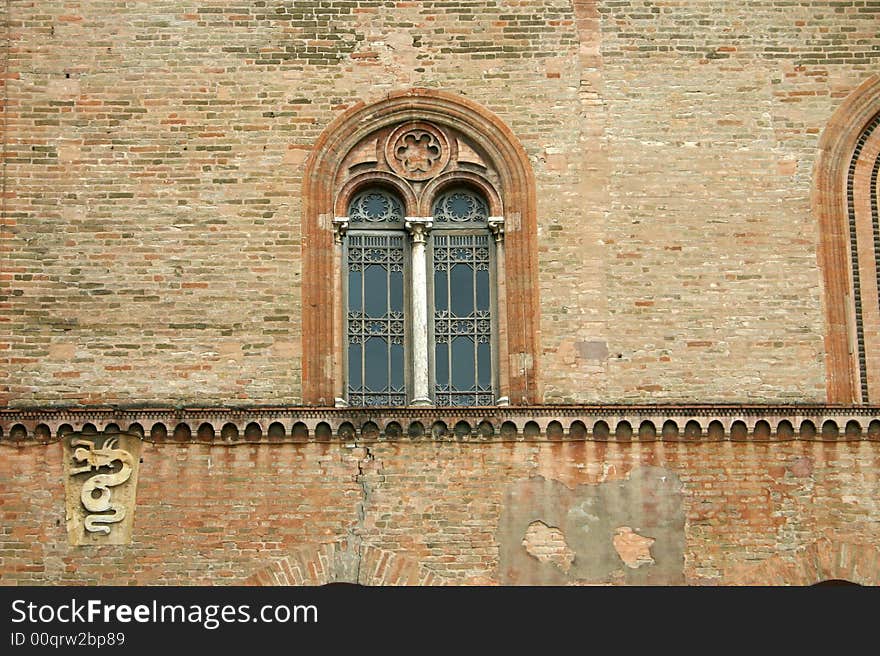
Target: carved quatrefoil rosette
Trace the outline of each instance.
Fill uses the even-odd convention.
[[[386,143],[385,156],[390,168],[403,177],[412,180],[419,181],[431,178],[443,171],[450,159],[451,152],[448,140],[442,131],[431,124],[420,122],[410,122],[400,126],[391,133]]]

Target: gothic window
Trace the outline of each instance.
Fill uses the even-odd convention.
[[[526,153],[499,119],[466,99],[421,89],[391,96],[373,105],[353,107],[323,132],[305,170],[303,196],[303,400],[309,404],[359,406],[443,405],[466,406],[537,402],[539,395],[535,366],[538,348],[534,181]]]

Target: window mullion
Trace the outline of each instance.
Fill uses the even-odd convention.
[[[428,312],[426,261],[426,245],[427,235],[432,225],[431,218],[408,217],[405,225],[411,236],[412,241],[411,254],[411,274],[412,286],[411,290],[412,320],[412,360],[413,374],[412,405],[430,405],[428,369]]]
[[[366,376],[366,354],[367,342],[363,335],[363,331],[361,329],[361,339],[362,339],[360,351],[360,371],[361,387],[364,392],[367,392]],[[360,305],[362,317],[366,317],[366,286],[365,281],[366,265],[362,258],[361,265]],[[369,397],[364,396],[365,399]]]
[[[505,221],[503,216],[490,216],[488,220],[488,226],[495,242],[493,265],[490,270],[490,279],[491,307],[493,308],[492,327],[492,351],[493,355],[492,368],[492,386],[495,393],[504,395],[508,387],[507,368],[500,365],[508,361],[506,346],[506,341],[499,339],[499,326],[507,325],[506,304],[506,295],[502,288],[502,281],[505,276],[504,270],[505,264],[504,238],[505,232]],[[499,405],[506,405],[510,402],[508,396],[500,396],[495,403]]]
[[[452,246],[449,235],[447,234],[445,255],[446,257],[444,274],[446,278],[447,302],[446,306],[447,316],[451,322],[453,317],[452,312],[452,297],[451,270],[453,265],[452,250]],[[444,383],[451,403],[453,398],[452,394],[454,391],[452,382],[453,378],[453,332],[447,327],[447,347],[446,351],[447,365],[447,379]]]
[[[386,311],[384,323],[384,329],[387,336],[386,366],[389,373],[388,380],[388,390],[389,396],[393,395],[395,390],[394,382],[395,374],[393,367],[394,358],[393,357],[394,346],[393,327],[392,304],[392,267],[389,265],[386,275],[386,300],[385,298]]]
[[[471,265],[472,287],[472,310],[471,317],[473,321],[473,328],[471,332],[473,355],[473,390],[478,398],[480,389],[479,380],[479,366],[480,362],[479,357],[478,338],[479,332],[478,327],[479,323],[477,306],[478,280],[478,259],[476,255],[476,243],[474,250]]]

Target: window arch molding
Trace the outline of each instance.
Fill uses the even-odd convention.
[[[437,90],[413,89],[392,94],[373,104],[358,103],[336,118],[319,136],[306,163],[302,191],[302,274],[302,400],[309,405],[332,405],[340,384],[342,343],[340,310],[341,296],[334,239],[334,218],[361,183],[341,191],[340,176],[344,161],[355,146],[372,133],[406,121],[416,123],[427,122],[455,130],[480,147],[496,173],[503,202],[505,242],[504,280],[507,317],[499,328],[499,337],[505,341],[508,357],[499,364],[511,404],[538,403],[540,396],[537,368],[540,325],[537,276],[537,234],[535,180],[527,154],[513,133],[497,116],[469,99]],[[500,204],[497,193],[487,195],[488,200]]]
[[[820,138],[818,155],[814,169],[812,208],[818,222],[819,237],[818,262],[824,287],[826,386],[828,403],[844,403],[869,402],[864,396],[865,377],[872,373],[859,359],[859,323],[857,319],[853,278],[853,229],[856,219],[852,205],[853,186],[852,171],[861,165],[855,160],[864,145],[866,131],[880,112],[880,75],[874,75],[866,80],[847,96],[832,116]]]
[[[385,188],[400,197],[404,204],[406,216],[413,216],[418,210],[418,201],[411,187],[398,177],[388,173],[371,171],[354,176],[343,185],[339,191],[334,206],[334,217],[346,216],[352,199],[360,192],[371,187]]]
[[[427,184],[420,200],[419,211],[419,216],[430,216],[433,210],[432,205],[436,197],[448,190],[457,187],[466,187],[471,188],[483,196],[488,202],[490,216],[500,217],[504,215],[501,197],[492,184],[481,176],[470,172],[452,171],[436,177]]]

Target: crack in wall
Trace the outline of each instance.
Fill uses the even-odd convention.
[[[355,444],[355,448],[362,448],[364,452],[363,457],[357,460],[357,468],[358,472],[355,479],[360,486],[362,494],[361,500],[357,505],[357,525],[349,531],[352,537],[353,548],[348,548],[355,560],[353,582],[359,584],[361,580],[361,568],[364,558],[364,545],[363,534],[365,530],[366,514],[366,506],[370,502],[371,492],[367,479],[366,464],[374,461],[374,457],[369,447]]]

